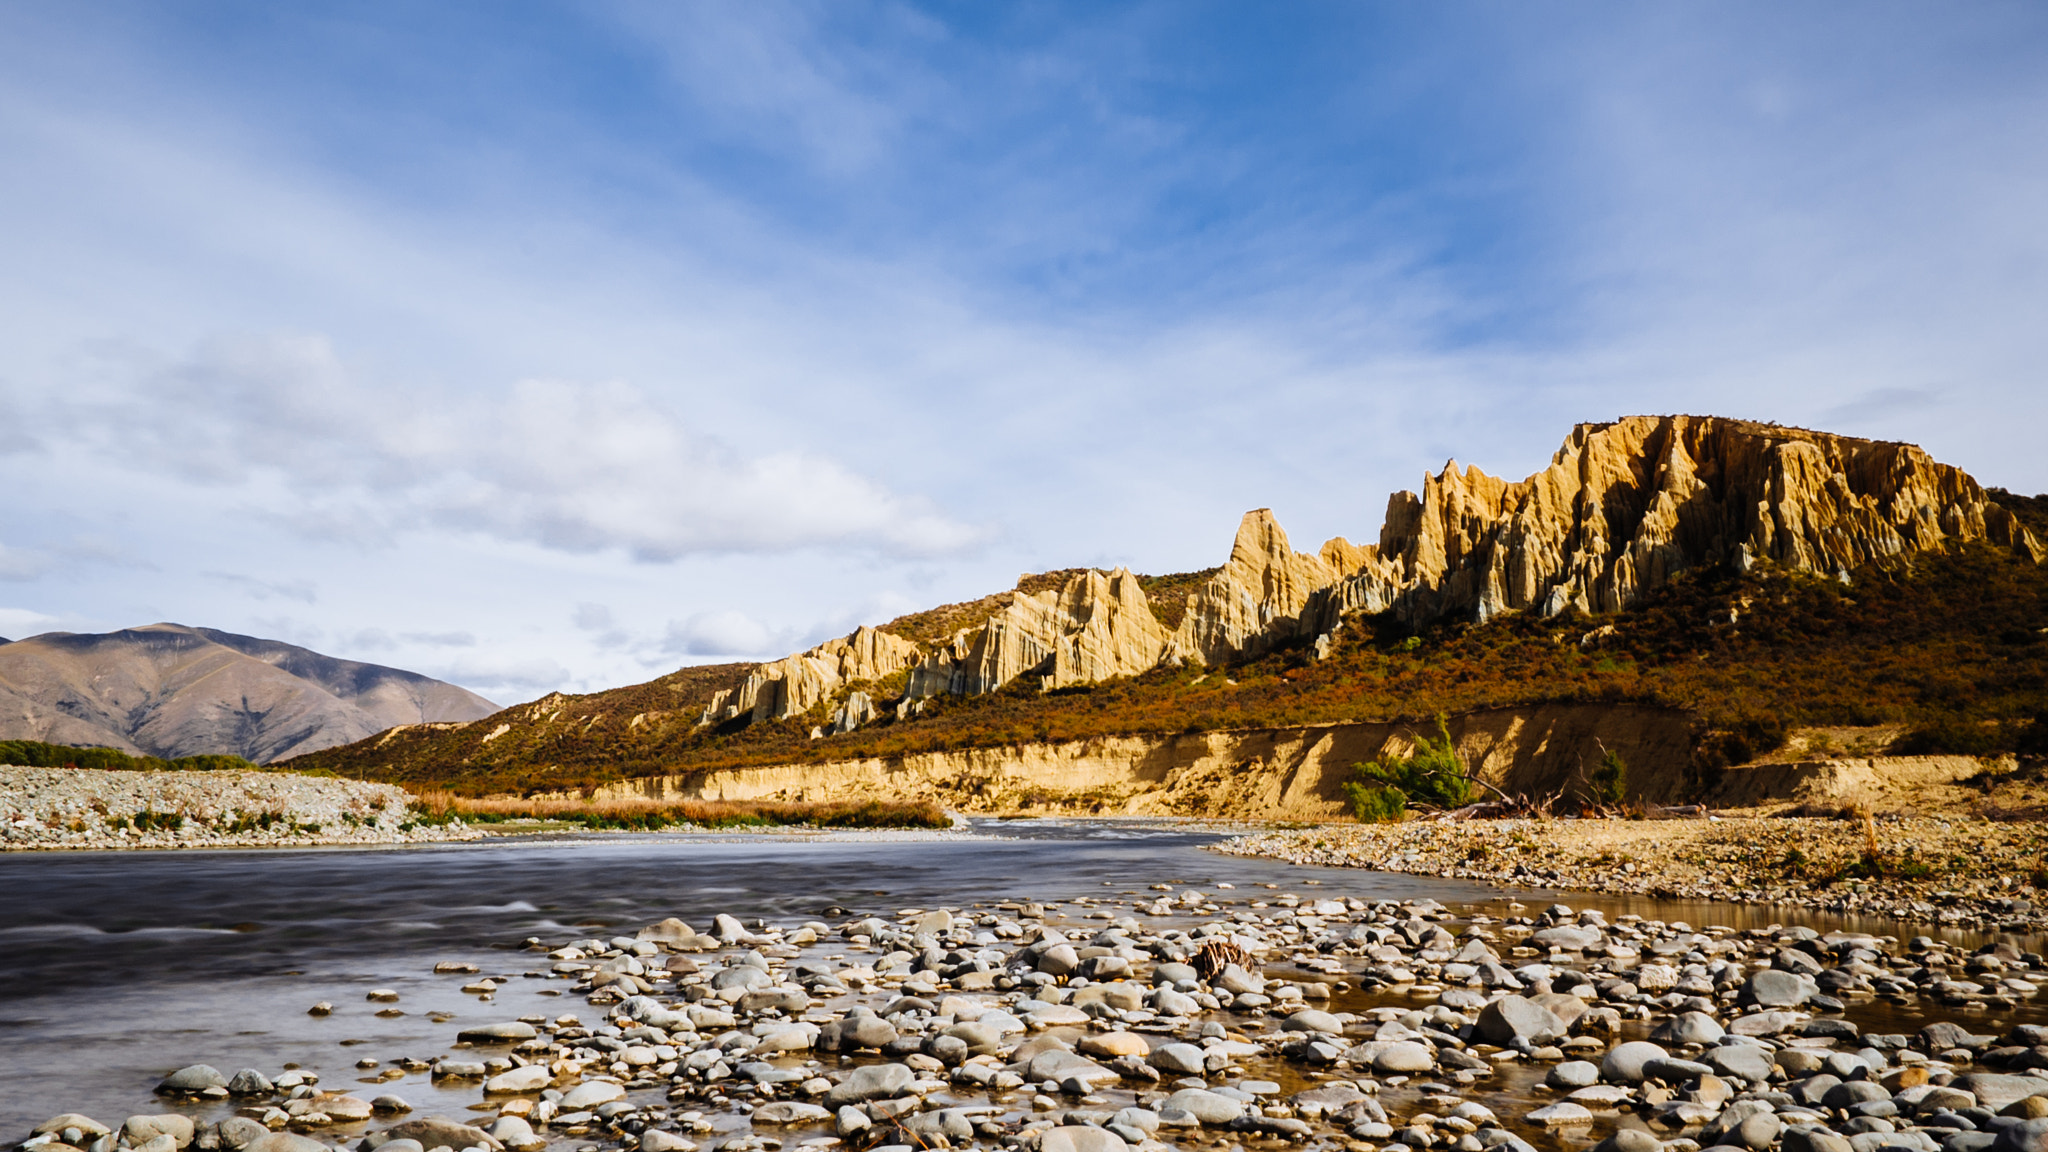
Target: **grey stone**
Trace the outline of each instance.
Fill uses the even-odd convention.
[[[1742,1120],[1731,1134],[1736,1142],[1747,1148],[1761,1152],[1775,1144],[1783,1129],[1783,1123],[1774,1113],[1759,1112]]]
[[[462,1029],[457,1036],[458,1041],[476,1044],[508,1044],[533,1039],[538,1035],[534,1025],[516,1021],[505,1022],[474,1026]]]
[[[950,1026],[943,1032],[943,1036],[960,1040],[965,1046],[969,1055],[979,1055],[997,1052],[1002,1046],[1002,1032],[996,1026],[978,1021],[971,1021]]]
[[[269,1134],[268,1129],[254,1119],[240,1116],[231,1116],[222,1120],[218,1127],[219,1140],[224,1147],[235,1150],[242,1150],[256,1140]]]
[[[1709,1049],[1700,1059],[1720,1075],[1737,1077],[1759,1083],[1767,1080],[1773,1067],[1772,1054],[1762,1049],[1745,1044],[1731,1044]]]
[[[696,1152],[697,1145],[678,1134],[658,1129],[651,1128],[641,1133],[638,1152]]]
[[[1106,1080],[1115,1078],[1114,1074],[1084,1056],[1060,1049],[1054,1049],[1034,1054],[1029,1063],[1025,1078],[1035,1082],[1052,1081],[1056,1082],[1076,1074],[1091,1076],[1099,1074]]]
[[[1725,1029],[1712,1016],[1696,1011],[1689,1011],[1671,1017],[1660,1024],[1651,1034],[1650,1040],[1662,1044],[1683,1046],[1688,1044],[1713,1045],[1725,1036]]]
[[[547,1140],[536,1135],[527,1119],[513,1115],[501,1115],[489,1128],[487,1133],[515,1152],[536,1152],[547,1145]]]
[[[145,1115],[129,1116],[123,1126],[123,1133],[129,1143],[138,1147],[160,1135],[168,1137],[176,1147],[183,1148],[191,1143],[195,1134],[195,1127],[191,1118],[177,1114]]]
[[[1080,959],[1076,950],[1071,944],[1061,943],[1046,949],[1038,955],[1035,965],[1037,970],[1057,977],[1071,975],[1080,965]]]
[[[1480,1012],[1474,1030],[1489,1043],[1508,1047],[1519,1038],[1539,1045],[1555,1041],[1565,1034],[1566,1024],[1557,1015],[1541,1005],[1522,997],[1510,995],[1493,1002]]]
[[[922,1137],[942,1136],[956,1145],[970,1142],[974,1134],[973,1124],[960,1109],[946,1109],[940,1111],[923,1113],[910,1116],[901,1121],[902,1127],[907,1131]]]
[[[1713,1069],[1702,1063],[1671,1057],[1665,1057],[1644,1062],[1644,1078],[1662,1081],[1668,1084],[1679,1084],[1713,1074]]]
[[[1411,1041],[1396,1041],[1382,1045],[1372,1059],[1372,1067],[1377,1072],[1391,1074],[1426,1072],[1433,1069],[1435,1060],[1432,1050],[1424,1044]]]
[[[711,987],[717,991],[734,988],[749,989],[765,986],[773,983],[773,978],[764,970],[745,964],[740,964],[718,970],[711,978]]]
[[[1153,1050],[1147,1058],[1147,1062],[1153,1067],[1165,1072],[1187,1075],[1203,1075],[1205,1071],[1205,1055],[1202,1049],[1192,1044],[1184,1043],[1170,1043]]]
[[[494,1152],[500,1152],[502,1145],[497,1139],[481,1129],[442,1116],[403,1121],[385,1131],[393,1139],[409,1139],[418,1141],[423,1148],[430,1149],[445,1146],[458,1151],[480,1145]],[[563,1111],[571,1110],[564,1098]]]
[[[2037,1118],[2023,1121],[2005,1128],[1998,1133],[1996,1141],[1992,1146],[1992,1152],[2048,1152],[2048,1118]]]
[[[1567,1091],[1591,1086],[1599,1081],[1600,1068],[1587,1060],[1562,1062],[1553,1067],[1546,1076],[1545,1083],[1553,1088]]]
[[[275,1090],[271,1081],[256,1069],[241,1069],[229,1080],[226,1086],[232,1096],[254,1096],[271,1094]]]
[[[1975,1096],[1979,1105],[1996,1112],[2019,1100],[2032,1096],[2048,1095],[2048,1081],[2033,1076],[1990,1073],[1975,1073],[1956,1077],[1948,1087],[1971,1093]]]
[[[1544,948],[1556,947],[1571,951],[1580,951],[1600,947],[1605,943],[1604,935],[1595,929],[1566,925],[1539,930],[1528,938],[1533,945]]]
[[[605,1081],[586,1081],[568,1090],[558,1104],[564,1112],[593,1109],[600,1105],[623,1099],[626,1093],[622,1086]]]
[[[776,1101],[757,1108],[751,1115],[750,1119],[754,1124],[785,1125],[822,1122],[833,1118],[833,1112],[825,1107],[801,1101]]]
[[[1817,991],[1815,984],[1795,973],[1774,969],[1754,972],[1742,985],[1738,997],[1739,1003],[1767,1008],[1792,1008],[1806,1003]]]
[[[1639,1083],[1646,1077],[1645,1066],[1652,1060],[1668,1058],[1669,1053],[1658,1045],[1645,1041],[1631,1041],[1618,1045],[1605,1055],[1601,1065],[1602,1079],[1612,1082]]]
[[[1845,1109],[1860,1103],[1877,1100],[1890,1100],[1891,1093],[1880,1084],[1872,1081],[1850,1081],[1837,1084],[1826,1092],[1821,1101],[1823,1107]]]
[[[1161,1107],[1162,1114],[1175,1109],[1191,1114],[1204,1125],[1220,1125],[1232,1122],[1244,1114],[1244,1103],[1212,1091],[1201,1089],[1183,1089],[1170,1095]]]
[[[1040,1139],[1040,1152],[1125,1152],[1130,1146],[1122,1137],[1105,1129],[1080,1125],[1065,1125],[1045,1130]]]
[[[1545,1127],[1572,1127],[1590,1125],[1594,1118],[1592,1112],[1582,1105],[1569,1101],[1562,1101],[1529,1113],[1525,1118],[1527,1122]]]
[[[326,1145],[316,1140],[290,1132],[267,1132],[243,1146],[242,1152],[333,1152]],[[489,1146],[495,1146],[497,1142],[486,1136]]]
[[[1319,1033],[1333,1035],[1342,1035],[1343,1025],[1334,1015],[1326,1011],[1314,1009],[1304,1009],[1287,1017],[1282,1026],[1286,1031]]]
[[[1787,1132],[1782,1137],[1783,1152],[1851,1152],[1851,1145],[1845,1137],[1824,1128],[1795,1129]]]
[[[871,1100],[897,1097],[909,1093],[916,1078],[915,1073],[907,1066],[895,1062],[857,1067],[846,1080],[829,1091],[824,1102],[828,1107],[837,1108],[842,1105],[864,1103]]]
[[[1661,1152],[1662,1142],[1649,1132],[1634,1128],[1619,1128],[1612,1135],[1593,1146],[1591,1152]]]
[[[179,1069],[168,1076],[157,1086],[156,1091],[163,1094],[177,1094],[196,1093],[209,1088],[226,1086],[228,1080],[216,1068],[202,1064],[195,1064]]]

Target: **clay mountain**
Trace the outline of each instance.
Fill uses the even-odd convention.
[[[170,759],[207,754],[232,754],[260,763],[356,741],[397,725],[474,720],[498,711],[496,704],[456,686],[400,669],[338,659],[284,643],[206,629],[163,623],[103,634],[49,633],[0,645],[0,738],[118,749],[126,753]]]
[[[1561,789],[1608,750],[1628,756],[1632,794],[1671,801],[1728,790],[1730,768],[1920,751],[2000,754],[2048,735],[2048,586],[2048,501],[1989,489],[1916,447],[1723,418],[1672,416],[1576,426],[1545,470],[1512,483],[1454,463],[1390,500],[1375,541],[1296,550],[1270,511],[1247,512],[1219,568],[1161,576],[1080,568],[1025,576],[1010,590],[900,618],[765,664],[689,667],[648,683],[584,696],[553,695],[474,722],[419,723],[294,763],[463,792],[806,799],[921,796],[972,809],[1331,815],[1355,763],[1406,747],[1439,716],[1486,778],[1509,788]]]

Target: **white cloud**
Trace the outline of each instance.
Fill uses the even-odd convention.
[[[265,580],[238,574],[221,572],[205,572],[204,576],[208,579],[233,588],[252,599],[263,601],[274,598],[292,600],[310,605],[317,601],[317,589],[313,582],[301,579],[279,580]]]
[[[102,357],[101,387],[51,392],[37,402],[49,434],[133,468],[200,486],[289,493],[270,513],[312,539],[389,540],[409,531],[452,530],[573,553],[620,551],[642,561],[664,562],[693,555],[825,547],[903,556],[952,554],[977,542],[983,533],[946,516],[921,499],[898,494],[827,457],[795,450],[745,454],[689,426],[669,407],[632,386],[527,379],[496,393],[458,394],[366,384],[348,372],[328,341],[315,335],[266,335],[209,341],[186,358],[146,368],[135,353]],[[247,580],[250,593],[308,599],[312,589]]]
[[[458,684],[490,699],[500,701],[521,699],[563,687],[572,679],[568,670],[549,658],[512,658],[501,660],[481,659],[421,668],[417,670],[434,678]]]
[[[660,646],[661,652],[669,656],[735,656],[767,658],[780,655],[793,638],[787,631],[776,630],[743,612],[727,609],[695,614],[683,621],[671,622]]]
[[[53,565],[53,559],[46,554],[35,550],[13,548],[0,544],[0,580],[27,581],[39,578],[49,571]]]
[[[24,633],[45,631],[58,622],[58,618],[50,615],[32,610],[15,608],[0,608],[0,628],[13,639],[19,639]]]
[[[402,639],[412,643],[433,647],[475,647],[477,643],[476,637],[468,631],[449,631],[447,632],[409,632],[402,634]]]

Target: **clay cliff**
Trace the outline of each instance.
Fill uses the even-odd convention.
[[[115,748],[127,753],[171,759],[200,754],[233,754],[259,763],[349,743],[401,724],[472,721],[497,711],[496,704],[456,686],[407,671],[338,659],[280,642],[173,624],[158,624],[105,634],[48,633],[0,646],[0,739]]]
[[[1347,613],[1393,611],[1415,626],[1448,616],[1483,620],[1504,611],[1608,613],[1622,610],[1684,571],[1726,565],[1744,569],[1764,558],[1788,569],[1842,577],[1865,562],[1960,541],[1986,541],[2040,562],[2043,544],[1963,471],[1935,461],[1919,448],[1719,417],[1641,417],[1577,426],[1545,470],[1515,484],[1451,463],[1424,483],[1422,494],[1398,493],[1390,499],[1378,546],[1368,550],[1355,574],[1321,591],[1313,615],[1325,630]]]
[[[1309,641],[1322,653],[1347,616],[1391,612],[1414,628],[1446,617],[1482,621],[1504,612],[1611,614],[1688,570],[1772,562],[1784,568],[1841,577],[1865,562],[1961,541],[1985,541],[2040,563],[2044,545],[1966,473],[1933,460],[1920,448],[1716,417],[1667,416],[1578,425],[1545,470],[1515,483],[1451,463],[1413,492],[1393,494],[1375,546],[1334,538],[1312,554],[1296,551],[1268,508],[1244,515],[1225,565],[1183,597],[1174,628],[1130,571],[1080,570],[1055,587],[991,598],[986,616],[922,646],[874,628],[759,668],[736,693],[719,695],[703,713],[704,724],[799,716],[855,682],[874,684],[908,668],[894,711],[900,718],[930,696],[992,693],[1025,676],[1046,690],[1104,681],[1190,661],[1211,665],[1258,655],[1286,642]],[[860,708],[833,713],[830,732],[845,732],[876,711],[866,696]]]

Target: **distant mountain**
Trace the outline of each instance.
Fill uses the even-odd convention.
[[[108,748],[169,759],[201,754],[234,754],[261,763],[353,742],[402,724],[472,721],[497,711],[499,706],[465,689],[412,672],[331,657],[289,644],[209,629],[161,623],[104,634],[47,633],[0,645],[0,738]]]

